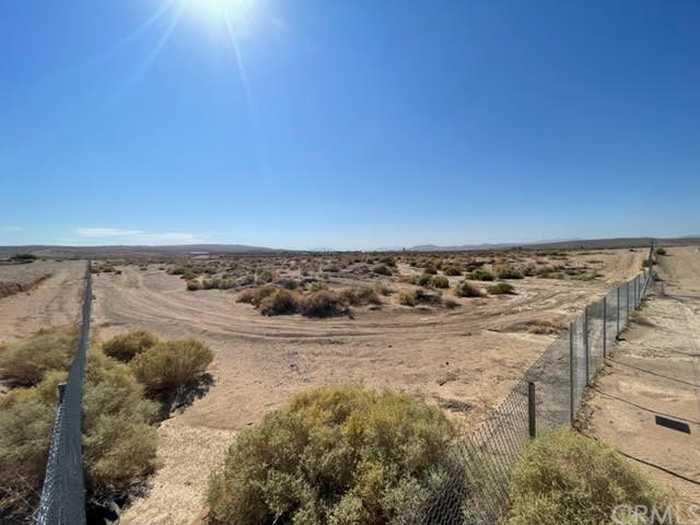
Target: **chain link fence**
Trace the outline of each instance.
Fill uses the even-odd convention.
[[[79,336],[77,349],[71,365],[66,383],[59,386],[59,397],[52,434],[47,465],[39,507],[36,514],[36,524],[41,525],[84,525],[86,521],[85,508],[85,488],[82,455],[82,391],[87,349],[89,337],[92,296],[92,285],[89,261],[87,266],[82,304]]]
[[[588,306],[548,348],[516,384],[506,398],[488,417],[476,431],[460,439],[451,452],[451,476],[438,496],[423,506],[411,525],[495,525],[501,521],[509,504],[509,485],[512,469],[529,440],[542,431],[573,423],[583,399],[586,388],[603,367],[608,352],[629,322],[632,312],[639,307],[654,281],[652,245],[643,273],[611,290],[600,300]]]

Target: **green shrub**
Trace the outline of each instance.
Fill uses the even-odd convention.
[[[417,285],[420,286],[430,286],[431,284],[433,275],[424,273],[424,274],[420,275],[415,278],[413,282]]]
[[[493,295],[514,294],[515,290],[511,284],[504,282],[499,282],[495,284],[487,287],[488,293]]]
[[[322,291],[313,292],[303,298],[301,302],[301,311],[304,316],[322,318],[331,317],[346,314],[347,310],[340,298],[337,294],[329,291],[321,290]]]
[[[477,268],[470,273],[469,278],[473,280],[486,281],[494,281],[494,275],[489,271],[481,268]]]
[[[398,393],[369,391],[351,387],[333,387],[306,392],[295,396],[287,407],[268,414],[258,426],[242,431],[228,451],[224,466],[210,478],[207,497],[210,525],[236,524],[241,525],[303,524],[314,525],[383,525],[403,523],[416,514],[419,506],[442,489],[435,480],[444,479],[449,445],[455,434],[453,427],[443,414],[437,409]]]
[[[10,260],[21,264],[25,264],[34,262],[38,258],[36,255],[29,253],[19,253],[10,257]]]
[[[666,249],[662,248],[657,248],[656,250],[656,254],[662,256],[667,255],[667,253]]]
[[[484,294],[475,286],[471,284],[465,280],[457,284],[455,288],[455,294],[459,297],[480,297]]]
[[[505,266],[503,267],[499,267],[496,271],[496,276],[500,279],[522,279],[523,275],[521,271],[509,266]]]
[[[360,306],[370,304],[378,305],[382,303],[375,288],[367,286],[354,286],[354,287],[346,289],[340,292],[340,298],[346,303],[352,306]]]
[[[75,330],[57,329],[42,329],[29,337],[21,340],[0,345],[0,376],[18,385],[28,386],[37,384],[48,370],[65,369],[71,361],[77,346],[77,335]]]
[[[447,277],[439,275],[434,275],[431,279],[431,285],[436,288],[449,288],[449,281]]]
[[[108,356],[123,362],[129,362],[136,356],[156,345],[159,341],[157,337],[146,331],[142,330],[138,330],[124,334],[115,336],[102,344],[102,350]]]
[[[280,289],[262,300],[259,306],[261,314],[268,316],[283,315],[289,315],[297,313],[300,309],[300,305],[298,295],[285,289]]]
[[[378,264],[373,267],[372,270],[375,274],[390,276],[392,273],[390,268],[385,264]]]
[[[508,525],[571,525],[611,523],[611,516],[618,505],[645,506],[650,510],[655,507],[663,514],[669,503],[668,498],[643,476],[640,471],[608,447],[565,428],[539,438],[531,442],[515,468],[510,487],[511,507]],[[626,522],[621,514],[617,514],[620,523],[642,523],[632,519]],[[652,524],[660,523],[657,519],[642,522]]]
[[[130,364],[136,377],[147,389],[152,394],[171,392],[196,380],[206,369],[213,359],[214,354],[205,344],[193,339],[170,341],[159,343],[147,351],[135,357]]]

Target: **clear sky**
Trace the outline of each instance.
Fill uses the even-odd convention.
[[[196,242],[226,242],[290,248],[358,248],[619,236],[700,234],[700,1],[570,1],[252,0],[4,0],[0,22],[0,244],[174,244]]]

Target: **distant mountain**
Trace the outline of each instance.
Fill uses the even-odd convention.
[[[8,257],[17,253],[28,252],[42,257],[61,258],[84,258],[139,257],[178,256],[204,253],[211,254],[265,254],[284,253],[288,250],[277,250],[271,248],[236,244],[195,244],[191,245],[143,246],[128,246],[124,245],[106,246],[64,246],[44,245],[0,246],[0,257]]]

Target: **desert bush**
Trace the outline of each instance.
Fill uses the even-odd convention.
[[[454,300],[449,298],[444,298],[443,303],[444,307],[448,309],[453,309],[457,308],[462,305],[458,302]]]
[[[569,429],[565,428],[539,438],[530,443],[514,470],[510,490],[512,504],[507,525],[571,525],[609,523],[614,510],[621,505],[641,505],[650,510],[656,507],[662,514],[669,503],[668,498],[648,480],[643,475],[638,469],[605,445],[582,436]],[[618,523],[634,523],[659,524],[658,517],[655,521],[649,514],[644,522],[627,515],[628,520],[618,512]]]
[[[360,306],[370,304],[376,305],[381,304],[381,300],[379,297],[375,288],[367,286],[354,286],[354,287],[346,289],[340,292],[340,298],[346,303],[352,306]]]
[[[259,306],[262,300],[276,292],[277,288],[270,286],[263,286],[261,287],[244,289],[238,296],[236,301],[240,303],[247,303],[255,306]]]
[[[489,271],[481,268],[477,268],[470,273],[469,278],[473,280],[486,281],[494,281],[494,275]]]
[[[255,278],[256,280],[256,284],[264,284],[269,283],[273,281],[275,277],[273,272],[269,270],[264,270],[256,274]]]
[[[124,334],[115,336],[102,344],[102,351],[108,356],[123,362],[129,362],[136,356],[156,345],[159,341],[157,337],[146,331],[142,330],[138,330]]]
[[[435,264],[431,262],[424,266],[423,273],[426,274],[433,275],[437,274],[437,268]]]
[[[425,273],[414,278],[413,283],[419,286],[430,286],[431,284],[433,275]]]
[[[10,257],[11,261],[22,264],[31,263],[37,260],[39,258],[35,255],[30,253],[19,253]]]
[[[392,273],[391,269],[385,264],[379,264],[372,267],[372,271],[376,274],[388,276],[390,276]]]
[[[135,376],[146,388],[149,393],[154,394],[171,392],[196,380],[206,369],[213,359],[214,353],[203,343],[193,339],[161,342],[133,359],[130,364]]]
[[[444,267],[442,271],[443,271],[444,275],[449,276],[458,276],[462,275],[462,271],[456,266],[452,265],[449,265]]]
[[[373,284],[373,287],[378,294],[383,296],[387,296],[391,295],[394,291],[391,287],[381,282],[377,282]]]
[[[18,385],[28,386],[36,384],[41,380],[46,372],[50,370],[67,368],[75,351],[77,343],[77,335],[75,330],[57,329],[42,329],[31,336],[21,340],[0,345],[0,376]]]
[[[202,289],[203,287],[201,282],[195,279],[191,280],[188,280],[186,284],[186,289],[189,291],[197,291]]]
[[[276,284],[282,288],[284,288],[288,290],[295,290],[299,288],[300,284],[297,280],[291,279],[279,279]]]
[[[412,307],[417,304],[416,298],[416,294],[415,290],[404,290],[399,293],[399,304]]]
[[[658,255],[662,256],[667,255],[667,252],[665,248],[657,248],[655,252]]]
[[[289,290],[283,289],[279,289],[272,294],[264,298],[260,303],[259,307],[261,314],[269,316],[282,315],[290,315],[296,313],[300,310],[300,305],[298,296]]]
[[[449,280],[444,276],[438,275],[434,275],[431,279],[431,285],[436,288],[449,288]]]
[[[104,500],[116,495],[123,496],[154,470],[157,438],[156,430],[149,425],[156,411],[155,403],[143,399],[143,388],[136,380],[127,366],[106,356],[99,349],[88,352],[83,399],[83,450],[86,472],[87,495],[90,501]],[[35,510],[45,471],[57,396],[57,385],[66,379],[65,371],[51,370],[36,387],[17,388],[0,397],[0,469],[3,473],[3,481],[0,485],[0,522],[20,523]]]
[[[455,288],[455,294],[459,297],[482,297],[482,292],[477,287],[471,284],[465,280],[457,284]]]
[[[499,267],[496,271],[496,276],[500,279],[522,279],[523,275],[521,271],[515,268],[508,266]]]
[[[440,292],[430,292],[426,290],[418,288],[420,289],[415,290],[415,303],[420,304],[438,306],[442,304],[442,297]]]
[[[499,282],[489,286],[487,288],[488,293],[493,295],[514,294],[515,292],[513,285],[505,282]]]
[[[314,317],[323,318],[336,316],[346,314],[347,310],[339,296],[336,293],[324,290],[313,292],[304,297],[301,302],[301,311],[304,316],[309,317]]]
[[[434,480],[446,477],[443,464],[447,463],[448,446],[455,434],[454,427],[439,410],[399,393],[369,391],[351,387],[334,387],[310,391],[295,396],[287,407],[268,414],[258,426],[242,431],[228,450],[224,466],[210,478],[207,497],[210,524],[269,525],[276,523],[320,525],[327,524],[383,525],[405,523],[438,489]]]

